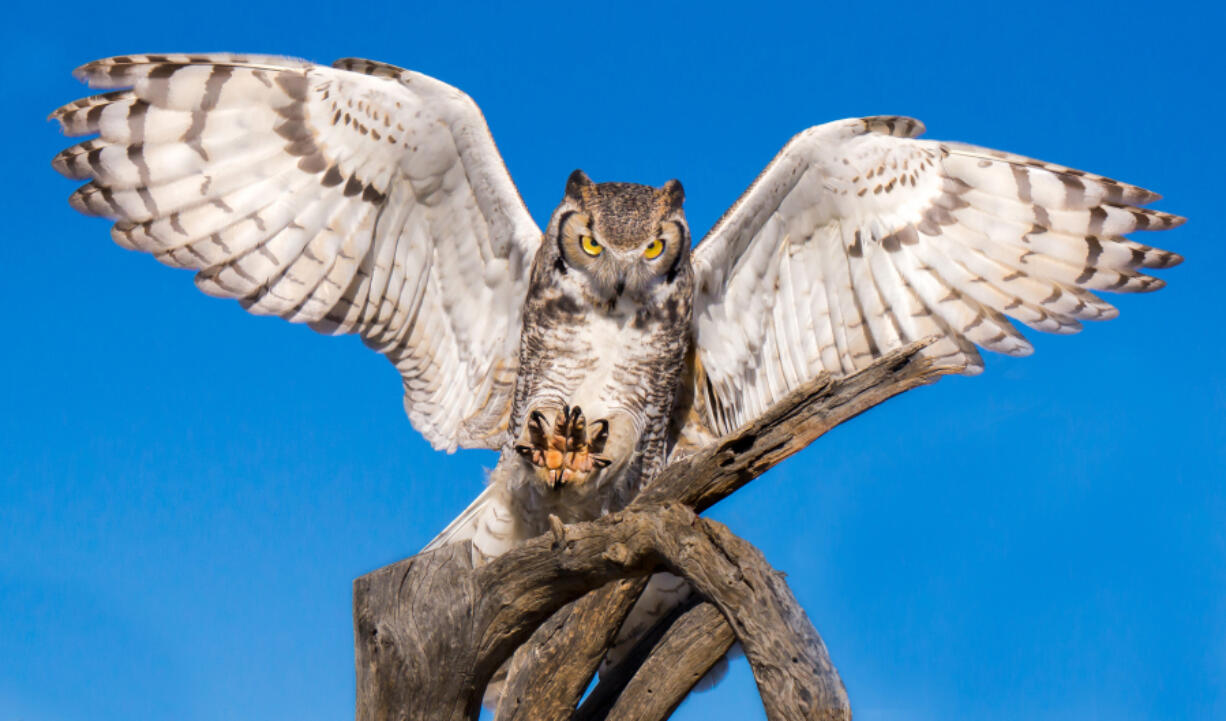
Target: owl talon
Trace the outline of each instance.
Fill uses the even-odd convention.
[[[608,440],[608,421],[601,419],[593,422],[591,434],[580,407],[563,406],[551,425],[543,413],[535,410],[531,412],[525,430],[526,438],[514,447],[516,452],[535,468],[542,479],[550,488],[584,481],[593,471],[610,466],[613,460],[601,455]]]
[[[589,447],[592,452],[598,454],[603,452],[609,436],[609,426],[608,421],[604,419],[599,419],[593,425],[598,429],[595,434],[592,434],[589,441]]]

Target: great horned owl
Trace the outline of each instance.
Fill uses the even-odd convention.
[[[672,180],[660,189],[625,183],[593,184],[581,170],[573,172],[545,234],[554,242],[541,243],[533,263],[524,304],[518,375],[507,437],[519,440],[505,448],[494,477],[504,478],[517,518],[531,519],[527,533],[540,533],[543,514],[554,513],[564,520],[589,519],[629,500],[641,481],[660,471],[674,443],[667,434],[689,342],[693,293],[689,232],[682,208],[683,196],[680,184]],[[597,419],[589,425],[584,414]]]
[[[1005,316],[1050,333],[1075,333],[1081,321],[1113,318],[1116,310],[1090,290],[1149,291],[1164,285],[1141,270],[1171,267],[1180,257],[1124,238],[1129,231],[1171,229],[1183,219],[1142,207],[1159,196],[1105,177],[966,144],[915,139],[924,129],[919,121],[894,116],[844,120],[810,128],[793,138],[693,250],[677,181],[659,187],[594,182],[576,171],[544,234],[535,226],[510,179],[477,106],[459,90],[427,76],[364,60],[340,60],[332,68],[280,57],[224,55],[140,55],[94,61],[76,71],[80,79],[112,91],[66,105],[52,114],[70,135],[98,135],[58,154],[53,167],[69,177],[90,180],[70,198],[77,210],[115,219],[112,238],[172,266],[194,269],[201,290],[330,334],[355,333],[400,369],[410,421],[436,448],[483,447],[502,451],[490,486],[433,544],[472,538],[477,555],[487,557],[542,529],[549,512],[568,520],[587,519],[622,504],[674,454],[749,422],[797,385],[822,373],[847,374],[906,342],[935,336],[927,353],[977,374],[983,367],[976,347],[1025,356],[1032,347]]]

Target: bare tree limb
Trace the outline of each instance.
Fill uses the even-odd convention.
[[[717,606],[745,649],[768,717],[773,721],[829,720],[850,721],[851,711],[846,692],[821,639],[779,573],[773,570],[755,547],[734,535],[723,525],[704,519],[704,529],[720,555],[681,568],[697,591]]]
[[[682,502],[701,512],[731,494],[781,461],[806,447],[826,432],[892,397],[910,389],[935,382],[940,376],[959,371],[961,367],[939,366],[918,354],[931,342],[925,339],[888,353],[861,371],[839,379],[823,375],[795,389],[752,422],[687,458],[671,464],[635,499],[636,503]]]
[[[639,494],[634,503],[681,501],[702,512],[787,457],[804,448],[832,428],[902,392],[936,381],[942,375],[960,370],[956,367],[938,366],[918,354],[931,342],[925,340],[897,349],[856,374],[838,379],[824,375],[794,390],[755,421],[685,459],[669,465],[653,483]],[[599,612],[592,607],[583,617],[572,617],[566,622],[565,637],[573,639],[575,655],[584,654],[580,647],[590,648],[594,639],[608,637],[610,629],[593,625]],[[536,665],[517,668],[518,687],[533,688],[565,673],[564,660],[571,656],[563,651]],[[620,599],[621,608],[610,608],[603,616],[623,619],[636,599]],[[584,690],[578,689],[571,702],[576,705]]]
[[[658,619],[655,624],[641,635],[615,666],[602,668],[599,681],[586,696],[573,717],[573,721],[604,721],[621,694],[662,642],[664,638],[685,613],[702,601],[691,595],[668,613]],[[732,630],[725,625],[730,636]]]
[[[564,721],[574,715],[576,699],[582,696],[634,600],[643,591],[647,578],[622,579],[607,585],[564,608],[541,625],[529,640],[513,657],[496,714],[499,721]],[[529,671],[541,666],[557,668],[561,671],[543,679]],[[603,630],[595,633],[577,633],[590,628]]]
[[[465,543],[423,554],[364,576],[355,583],[355,630],[357,645],[358,716],[361,721],[390,718],[451,719],[476,718],[482,691],[497,668],[559,607],[618,577],[640,576],[662,566],[684,577],[716,604],[737,632],[782,635],[768,640],[743,639],[752,663],[773,679],[769,695],[791,699],[793,687],[808,689],[829,683],[833,667],[794,598],[759,553],[715,522],[700,518],[684,505],[642,506],[565,528],[560,538],[545,536],[530,540],[475,571]],[[821,691],[811,695],[822,705],[839,696]]]
[[[607,680],[602,673],[601,682],[585,700],[575,717],[575,721],[659,721],[667,718],[691,690],[729,650],[735,640],[735,635],[719,610],[712,603],[702,601],[685,605],[663,623],[663,633],[654,638],[648,639],[640,653],[638,648],[623,664]],[[620,677],[628,671],[627,678]]]
[[[392,719],[476,719],[483,690],[494,673],[557,609],[612,581],[643,576],[662,567],[684,577],[714,603],[744,645],[771,719],[847,718],[846,696],[823,645],[784,583],[753,547],[712,522],[696,518],[686,505],[705,509],[834,426],[897,393],[948,373],[915,356],[922,346],[914,345],[887,356],[863,372],[840,380],[820,379],[789,395],[758,421],[668,469],[627,510],[587,523],[555,528],[554,533],[529,540],[479,569],[473,569],[467,543],[438,549],[380,569],[354,581],[357,721]],[[604,600],[603,622],[579,628],[575,612],[523,652],[536,655],[535,671],[566,665],[568,650],[609,637],[630,602],[626,596]],[[586,681],[565,687],[574,697],[559,705],[573,710]],[[554,639],[570,640],[542,654],[542,645]]]
[[[481,568],[473,569],[469,544],[448,546],[387,566],[357,579],[354,589],[358,721],[393,719],[476,719],[483,691],[493,674],[547,617],[566,604],[613,580],[643,575],[661,564],[653,543],[664,529],[690,525],[693,512],[675,505],[643,513],[610,515],[594,522],[566,527],[559,537],[548,535],[529,540]]]

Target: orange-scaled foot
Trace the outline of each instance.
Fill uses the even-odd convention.
[[[608,439],[608,422],[603,419],[595,421],[592,425],[593,432],[589,433],[586,421],[580,408],[564,406],[551,425],[543,413],[535,410],[530,413],[525,429],[526,439],[515,446],[516,451],[536,468],[551,489],[563,484],[584,481],[594,470],[610,466],[611,460],[601,455]]]

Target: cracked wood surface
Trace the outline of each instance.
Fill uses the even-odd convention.
[[[575,700],[583,694],[630,608],[630,603],[643,591],[647,576],[611,583],[569,605],[550,617],[514,655],[495,716],[500,721],[533,721],[546,717],[568,718],[574,710]],[[567,672],[539,679],[528,670],[537,667],[565,667]],[[579,623],[566,623],[573,617],[583,620]]]
[[[667,718],[693,688],[728,651],[735,641],[735,635],[719,610],[712,603],[691,598],[690,602],[677,609],[673,615],[663,620],[633,649],[624,662],[610,672],[601,674],[600,682],[575,713],[575,721],[650,721]]]
[[[790,455],[798,452],[830,429],[904,391],[933,381],[959,368],[937,367],[917,354],[928,344],[923,340],[893,352],[857,374],[842,378],[820,377],[795,390],[753,422],[683,460],[670,464],[634,503],[666,499],[683,501],[702,512]],[[570,627],[568,637],[575,639],[576,648],[590,645],[593,637],[607,635],[607,629],[598,628],[601,617],[623,617],[635,599],[621,599],[624,608],[610,609],[588,608],[584,614],[571,616],[566,622]],[[518,686],[527,689],[571,671],[561,662],[567,654],[556,654],[553,658],[534,666],[517,669],[525,678],[515,680]],[[553,703],[533,708],[531,718],[547,721],[563,721],[572,717]],[[573,695],[577,705],[582,692]]]
[[[851,716],[845,692],[818,636],[782,579],[750,544],[737,538],[720,525],[693,515],[728,495],[836,425],[897,394],[957,369],[939,368],[917,355],[921,342],[887,355],[869,368],[843,379],[819,378],[791,393],[756,421],[668,468],[627,509],[591,522],[562,527],[519,546],[481,568],[473,570],[467,543],[440,549],[377,570],[354,581],[357,721],[392,719],[476,719],[484,685],[518,647],[523,661],[513,665],[507,688],[522,690],[507,718],[570,719],[598,660],[598,653],[633,602],[635,583],[617,585],[621,591],[575,604],[542,633],[533,635],[558,609],[613,581],[642,577],[657,569],[668,569],[685,578],[720,611],[721,621],[743,644],[770,719],[839,719]],[[679,665],[682,657],[671,651],[654,664],[672,664],[682,676],[697,672]],[[547,679],[557,693],[536,695]],[[661,643],[643,668],[667,648]],[[654,710],[664,718],[672,709],[661,706]]]

